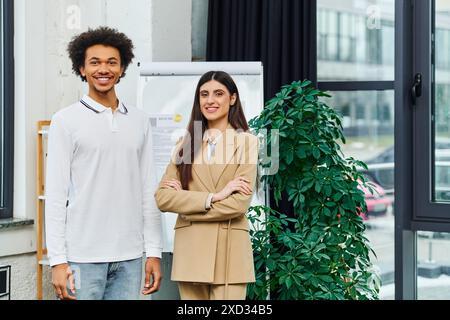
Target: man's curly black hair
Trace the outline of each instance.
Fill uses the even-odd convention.
[[[115,29],[103,26],[96,29],[91,29],[74,37],[68,46],[67,50],[72,63],[72,68],[74,73],[82,78],[84,82],[87,78],[82,76],[79,69],[85,64],[85,57],[86,51],[89,47],[100,44],[117,48],[119,50],[121,59],[121,64],[124,69],[121,79],[125,76],[125,72],[134,57],[133,51],[134,47],[132,42],[124,33],[120,33]]]

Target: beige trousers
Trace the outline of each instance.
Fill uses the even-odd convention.
[[[247,284],[228,284],[228,295],[225,299],[225,285],[205,284],[201,283],[183,282],[178,282],[179,291],[181,300],[245,300],[246,296]]]

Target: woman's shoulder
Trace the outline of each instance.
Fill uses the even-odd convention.
[[[237,131],[236,138],[235,142],[238,148],[240,148],[243,152],[248,153],[248,152],[253,153],[253,152],[257,153],[259,148],[258,145],[258,140],[257,136],[252,133],[248,131],[240,131],[242,132]]]
[[[256,135],[249,131],[241,131],[237,130],[236,133],[236,137],[237,135],[238,140],[244,141],[248,141],[251,143],[256,143],[258,139]]]

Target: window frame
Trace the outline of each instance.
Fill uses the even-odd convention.
[[[13,184],[14,176],[13,172],[14,166],[14,5],[13,0],[0,0],[1,10],[1,19],[2,27],[0,55],[2,66],[0,75],[2,78],[2,92],[0,106],[3,117],[0,121],[3,121],[2,127],[4,140],[3,145],[0,143],[3,153],[3,159],[0,158],[0,165],[3,169],[3,173],[0,176],[0,182],[2,186],[0,189],[0,219],[7,219],[13,217]]]
[[[413,144],[413,169],[412,173],[414,181],[413,188],[413,213],[411,219],[411,228],[415,231],[450,232],[450,218],[448,211],[450,204],[446,201],[438,201],[434,200],[435,186],[435,173],[436,167],[435,160],[436,140],[436,110],[436,90],[440,90],[435,80],[435,68],[438,68],[435,53],[436,37],[433,36],[437,29],[435,23],[435,0],[428,2],[416,0],[411,0],[414,6],[413,16],[414,20],[413,33],[415,37],[411,46],[414,57],[411,75],[422,74],[423,91],[421,97],[417,99],[414,109],[413,120],[414,139]],[[409,87],[413,82],[413,76],[410,80]]]

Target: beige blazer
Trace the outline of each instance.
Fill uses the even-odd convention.
[[[203,141],[202,150],[194,160],[192,173],[193,179],[189,185],[189,191],[180,191],[164,188],[160,185],[155,194],[155,198],[160,211],[174,212],[179,214],[175,226],[174,253],[171,279],[175,281],[221,284],[246,283],[255,281],[252,247],[249,235],[249,225],[246,214],[251,202],[251,196],[246,196],[239,193],[234,193],[226,199],[212,204],[209,210],[204,209],[209,193],[220,192],[234,177],[245,176],[251,181],[252,190],[255,190],[258,151],[257,146],[257,138],[249,133],[238,133],[230,126],[218,142],[211,163],[207,163],[207,142]],[[173,179],[180,179],[172,156],[172,161],[168,166],[162,180]]]

